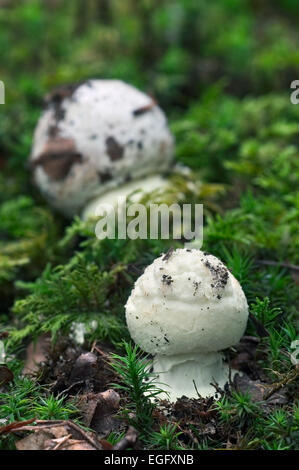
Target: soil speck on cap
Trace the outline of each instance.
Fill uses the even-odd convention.
[[[193,295],[194,296],[195,296],[198,290],[200,282],[194,281],[193,284],[195,288]]]
[[[117,141],[114,137],[111,136],[106,139],[106,147],[107,153],[112,161],[116,161],[121,159],[122,157],[123,159],[124,149]]]
[[[164,274],[162,277],[162,283],[168,285],[168,286],[170,285],[174,282],[171,276],[169,275]]]
[[[48,141],[45,146],[43,151],[39,158],[33,162],[33,166],[35,167],[39,165],[43,167],[43,170],[47,173],[48,177],[54,181],[61,181],[67,177],[73,165],[79,163],[83,163],[83,156],[78,152],[72,139],[55,138]]]
[[[80,82],[75,84],[63,85],[56,88],[50,93],[45,96],[44,101],[46,108],[52,108],[54,111],[54,117],[56,122],[55,126],[52,126],[49,131],[49,136],[53,137],[58,134],[58,125],[59,121],[63,120],[65,116],[65,110],[62,106],[63,102],[66,98],[72,99],[72,97],[77,88],[81,86],[84,83]]]
[[[84,82],[79,82],[79,83],[64,85],[57,87],[51,92],[46,95],[44,99],[45,105],[47,106],[51,105],[60,104],[65,98],[69,98],[73,95],[77,88],[79,88],[83,83]]]
[[[205,262],[205,266],[210,270],[214,283],[215,284],[211,284],[212,289],[213,288],[225,288],[226,285],[228,280],[228,276],[229,276],[227,268],[221,263],[217,264],[216,268],[215,266],[213,266],[208,260],[206,261]]]

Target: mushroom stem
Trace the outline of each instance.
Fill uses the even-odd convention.
[[[158,189],[163,189],[169,185],[169,181],[166,179],[158,175],[152,175],[133,182],[131,182],[114,189],[112,189],[104,194],[102,194],[90,201],[83,211],[82,216],[83,220],[86,220],[90,217],[95,217],[97,209],[101,204],[109,204],[115,207],[118,205],[119,199],[120,197],[124,198],[128,198],[130,195],[130,200],[135,203],[140,201],[142,197],[147,193],[153,192]]]
[[[158,375],[158,381],[167,385],[166,391],[169,395],[165,393],[164,396],[159,395],[159,398],[164,398],[174,402],[183,395],[189,398],[198,398],[197,390],[202,397],[214,396],[216,392],[215,388],[210,384],[215,381],[221,389],[229,380],[229,367],[224,363],[222,354],[217,352],[211,352],[204,354],[196,354],[196,353],[167,356],[157,355],[154,360],[154,373]]]

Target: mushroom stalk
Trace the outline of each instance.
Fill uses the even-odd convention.
[[[150,193],[158,189],[166,188],[169,184],[168,180],[159,175],[152,175],[140,180],[134,181],[121,186],[95,198],[90,201],[82,212],[82,219],[86,220],[90,217],[98,216],[98,210],[101,205],[109,204],[111,207],[115,207],[119,205],[120,197],[125,203],[125,199],[130,198],[130,201],[137,204],[145,194]]]
[[[224,363],[222,354],[214,352],[203,354],[180,354],[172,356],[156,356],[153,365],[153,371],[157,376],[159,382],[167,384],[166,393],[159,395],[159,399],[168,398],[173,402],[182,396],[186,396],[192,398],[198,398],[198,394],[203,397],[213,396],[215,393],[215,388],[210,383],[215,383],[222,389],[229,379],[229,367]]]

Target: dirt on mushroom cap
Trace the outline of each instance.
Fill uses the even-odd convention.
[[[90,80],[73,87],[64,87],[61,91],[57,90],[48,96],[45,110],[36,127],[30,160],[36,184],[52,205],[68,215],[78,212],[89,200],[128,181],[135,180],[151,174],[160,174],[172,166],[173,150],[173,138],[167,126],[167,121],[163,112],[150,97],[133,87],[119,80]]]

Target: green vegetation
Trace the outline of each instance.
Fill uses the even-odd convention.
[[[163,390],[161,384],[159,385],[154,375],[149,372],[151,363],[146,357],[142,357],[142,353],[137,346],[133,346],[128,343],[124,343],[124,348],[127,356],[120,356],[116,354],[112,354],[112,367],[121,379],[121,384],[115,384],[114,387],[128,394],[130,401],[127,407],[124,411],[127,419],[138,429],[143,433],[148,433],[152,425],[153,418],[152,414],[155,407],[151,399],[157,398]],[[130,412],[134,413],[134,417],[130,417]]]
[[[48,393],[48,390],[29,377],[19,375],[23,365],[14,361],[14,365],[10,361],[10,366],[15,373],[15,377],[14,382],[8,385],[6,390],[0,393],[0,420],[4,420],[5,423],[30,420],[35,418],[48,420],[53,419],[73,419],[77,422],[79,415],[79,411],[74,403],[70,400],[66,403],[64,397],[58,398]],[[0,451],[9,448],[14,448],[14,438],[11,436],[3,436],[0,442]]]
[[[208,434],[204,413],[200,422],[183,427],[192,418],[172,417],[163,422],[158,409],[149,400],[149,394],[156,394],[163,385],[156,385],[148,375],[146,360],[136,347],[123,342],[130,341],[124,319],[124,306],[134,283],[144,267],[172,246],[180,246],[179,242],[160,240],[97,240],[94,235],[94,221],[84,222],[78,217],[68,221],[47,205],[33,185],[27,163],[34,128],[41,110],[43,96],[55,86],[94,77],[120,78],[153,94],[167,113],[176,141],[176,160],[192,169],[190,175],[183,179],[174,174],[172,192],[158,194],[161,201],[197,202],[205,204],[204,249],[221,258],[240,282],[247,296],[251,314],[246,333],[258,342],[252,360],[256,369],[254,379],[261,377],[271,383],[280,383],[296,370],[290,359],[292,341],[298,338],[299,283],[298,276],[299,250],[299,107],[290,103],[290,82],[299,78],[299,9],[296,1],[186,0],[103,0],[99,1],[29,0],[23,3],[12,0],[0,7],[0,79],[6,84],[6,105],[0,107],[0,332],[7,332],[3,340],[7,356],[4,363],[14,372],[14,381],[0,387],[0,419],[3,423],[31,419],[80,419],[73,398],[56,396],[39,376],[30,378],[22,376],[24,350],[29,341],[48,333],[55,344],[72,333],[74,322],[85,325],[85,350],[90,350],[94,339],[117,348],[112,367],[120,380],[117,386],[121,396],[121,414],[138,428],[143,447],[160,449],[219,449],[230,444],[231,448],[282,450],[299,448],[299,424],[298,391],[294,382],[287,384],[285,402],[268,405],[264,399],[256,402],[249,395],[233,391],[212,404],[200,403],[205,413],[213,415],[215,432]],[[14,448],[14,438],[8,436],[0,438],[0,449]],[[122,431],[108,433],[107,441],[114,444],[125,436]],[[233,358],[237,351],[228,351]]]

